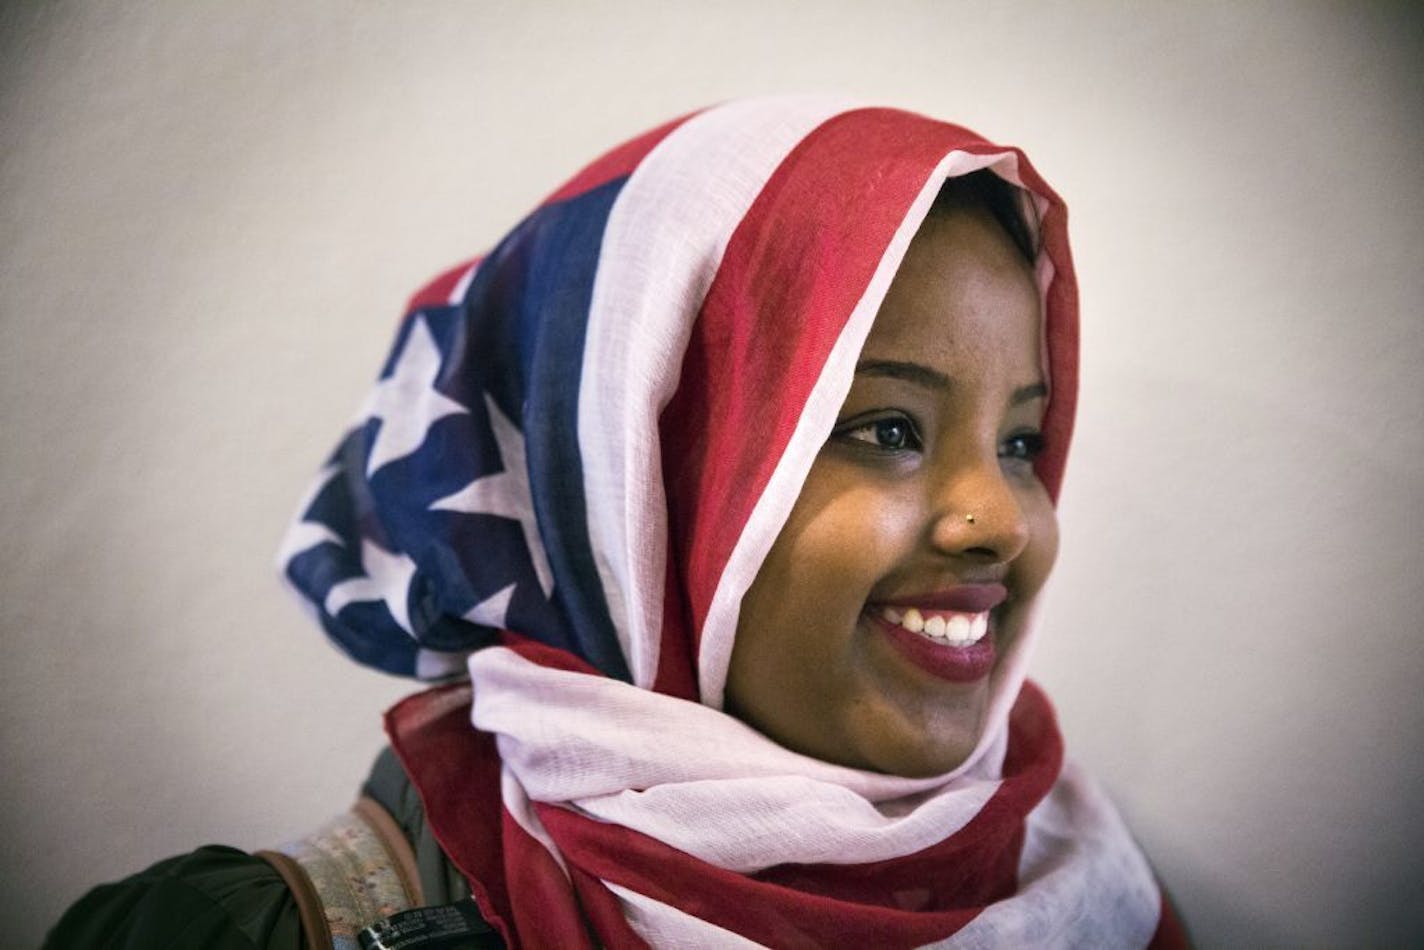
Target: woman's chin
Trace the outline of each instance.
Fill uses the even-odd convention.
[[[977,743],[977,735],[960,742],[933,743],[930,747],[914,749],[896,750],[875,762],[875,771],[911,778],[926,778],[948,773],[960,767],[971,755]]]
[[[873,771],[913,778],[922,778],[945,774],[959,768],[974,752],[981,734],[987,703],[987,693],[977,690],[976,695],[956,697],[956,701],[937,708],[917,710],[909,716],[904,709],[883,708],[862,720],[863,727],[855,738],[858,764]]]

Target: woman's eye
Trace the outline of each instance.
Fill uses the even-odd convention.
[[[1032,461],[1042,453],[1045,443],[1043,435],[1038,432],[1028,432],[1014,435],[1005,440],[1000,449],[999,456],[1003,458],[1015,460]]]
[[[842,438],[864,443],[879,449],[890,451],[919,449],[920,442],[912,424],[907,418],[895,416],[865,423],[843,431]]]

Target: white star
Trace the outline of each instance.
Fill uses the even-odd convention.
[[[283,569],[296,556],[320,544],[328,541],[344,546],[343,540],[326,524],[305,519],[306,514],[317,496],[339,471],[339,466],[333,465],[321,470],[298,506],[298,517],[304,519],[295,522],[288,528],[277,555],[278,569]]]
[[[361,417],[381,420],[367,463],[368,478],[385,464],[412,454],[423,444],[431,424],[448,415],[469,412],[464,406],[433,388],[442,364],[439,350],[424,318],[417,316],[391,374],[376,385],[361,410]]]
[[[505,629],[507,611],[517,584],[510,584],[483,601],[464,614],[463,618],[471,622],[500,629]]]
[[[409,588],[416,569],[414,562],[406,555],[388,552],[368,540],[362,540],[362,564],[366,575],[337,583],[331,587],[325,599],[324,608],[328,614],[334,617],[349,603],[383,601],[398,624],[408,633],[414,635],[409,619],[407,601]]]
[[[478,478],[458,492],[436,501],[430,506],[431,510],[446,510],[480,514],[490,514],[519,521],[539,583],[547,599],[552,589],[552,571],[540,538],[526,471],[525,443],[521,433],[500,411],[492,399],[486,394],[485,399],[494,437],[498,445],[503,471]]]

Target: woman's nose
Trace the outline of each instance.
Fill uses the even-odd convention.
[[[1001,466],[998,457],[977,462],[958,465],[939,479],[932,498],[931,545],[946,554],[996,563],[1013,561],[1024,549],[1030,540],[1030,527],[1019,499]]]

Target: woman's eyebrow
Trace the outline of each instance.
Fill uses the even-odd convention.
[[[879,376],[900,379],[932,389],[947,390],[953,386],[950,377],[934,369],[915,362],[886,360],[865,360],[856,365],[856,375]],[[1039,381],[1017,388],[1011,395],[1010,404],[1016,406],[1049,395],[1045,382]]]
[[[1047,385],[1041,381],[1015,389],[1009,404],[1016,406],[1040,398],[1046,398],[1049,393]]]
[[[912,362],[883,360],[866,360],[856,364],[855,375],[880,376],[900,379],[933,389],[950,389],[951,381],[947,375],[924,365]]]

